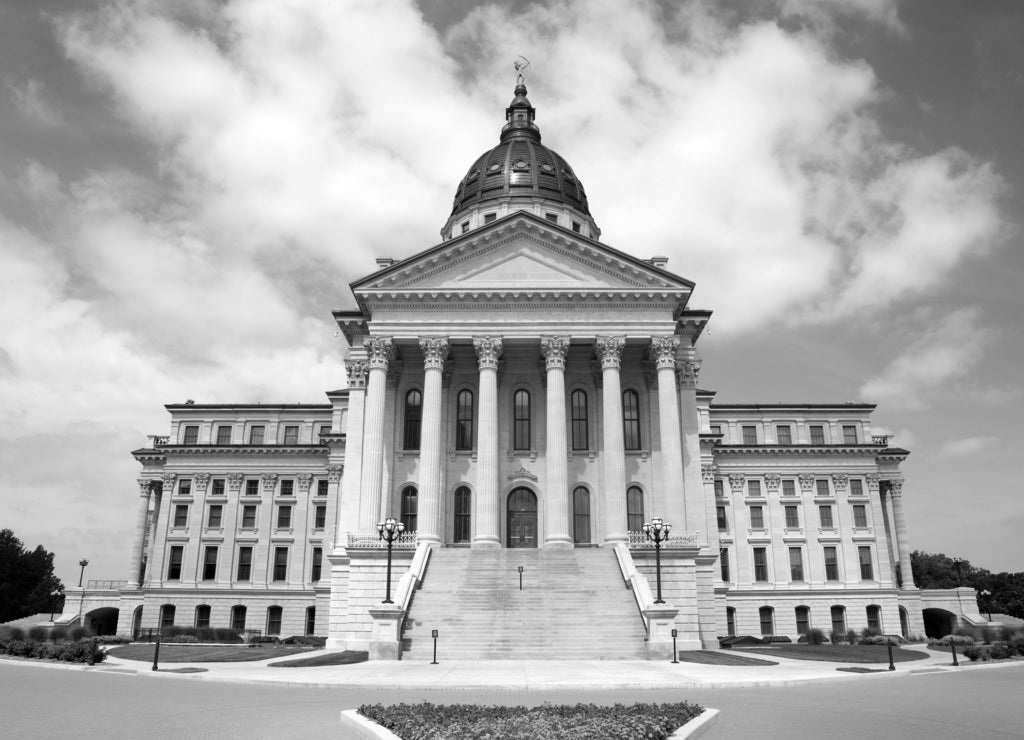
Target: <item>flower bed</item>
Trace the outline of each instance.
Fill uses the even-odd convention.
[[[468,740],[473,739],[518,740],[588,740],[595,737],[604,740],[631,740],[638,738],[665,740],[680,727],[703,712],[703,707],[687,703],[599,706],[591,704],[578,704],[574,706],[545,704],[534,708],[472,705],[437,705],[425,702],[420,704],[366,705],[359,707],[359,713],[391,731],[404,740]]]

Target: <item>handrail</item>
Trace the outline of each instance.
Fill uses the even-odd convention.
[[[424,542],[419,542],[409,568],[403,575],[399,583],[396,594],[396,602],[403,611],[407,610],[417,585],[422,581],[431,552],[431,544]]]
[[[623,542],[618,542],[614,549],[618,564],[623,577],[633,594],[646,629],[649,635],[650,625],[645,610],[653,606],[653,595],[646,577],[637,571],[630,552],[629,545]]]

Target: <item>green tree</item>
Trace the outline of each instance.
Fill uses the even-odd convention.
[[[930,589],[954,588],[960,585],[973,588],[979,592],[978,605],[982,614],[995,613],[1024,619],[1024,573],[1013,573],[1005,572],[994,574],[984,568],[974,568],[967,559],[949,557],[944,554],[932,554],[914,550],[911,554],[911,560],[915,583],[919,588]],[[991,593],[987,597],[980,595],[985,589]]]
[[[64,587],[53,571],[54,555],[40,545],[29,551],[10,529],[2,529],[0,533],[0,623],[39,613],[50,611],[62,603]]]

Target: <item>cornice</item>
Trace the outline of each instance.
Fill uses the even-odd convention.
[[[881,456],[882,452],[877,445],[730,445],[716,444],[712,449],[715,454],[750,455],[780,455],[787,454],[810,455],[851,454],[869,456]]]
[[[254,455],[329,455],[329,446],[324,444],[302,445],[213,445],[168,445],[159,447],[159,453],[173,456],[188,455],[237,455],[241,454]]]

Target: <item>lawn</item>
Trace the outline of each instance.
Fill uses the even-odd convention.
[[[162,645],[160,649],[159,663],[230,662],[240,662],[255,661],[293,656],[315,649],[308,646],[287,646],[281,645],[250,647],[242,645]],[[135,643],[109,649],[108,655],[121,659],[153,662],[155,646],[150,643]]]
[[[765,657],[779,657],[803,660],[869,664],[874,663],[889,663],[887,645],[814,645],[781,643],[761,648],[732,648],[731,650],[755,654]],[[893,651],[893,662],[907,662],[925,659],[928,655],[920,651],[902,649],[894,646]]]
[[[336,652],[323,653],[318,655],[281,661],[269,664],[267,666],[273,668],[288,667],[310,667],[333,666],[364,662],[368,660],[368,651],[340,651]]]
[[[778,662],[736,654],[732,651],[718,650],[693,650],[691,651],[679,651],[678,658],[681,662],[711,665],[748,666],[778,665]]]

